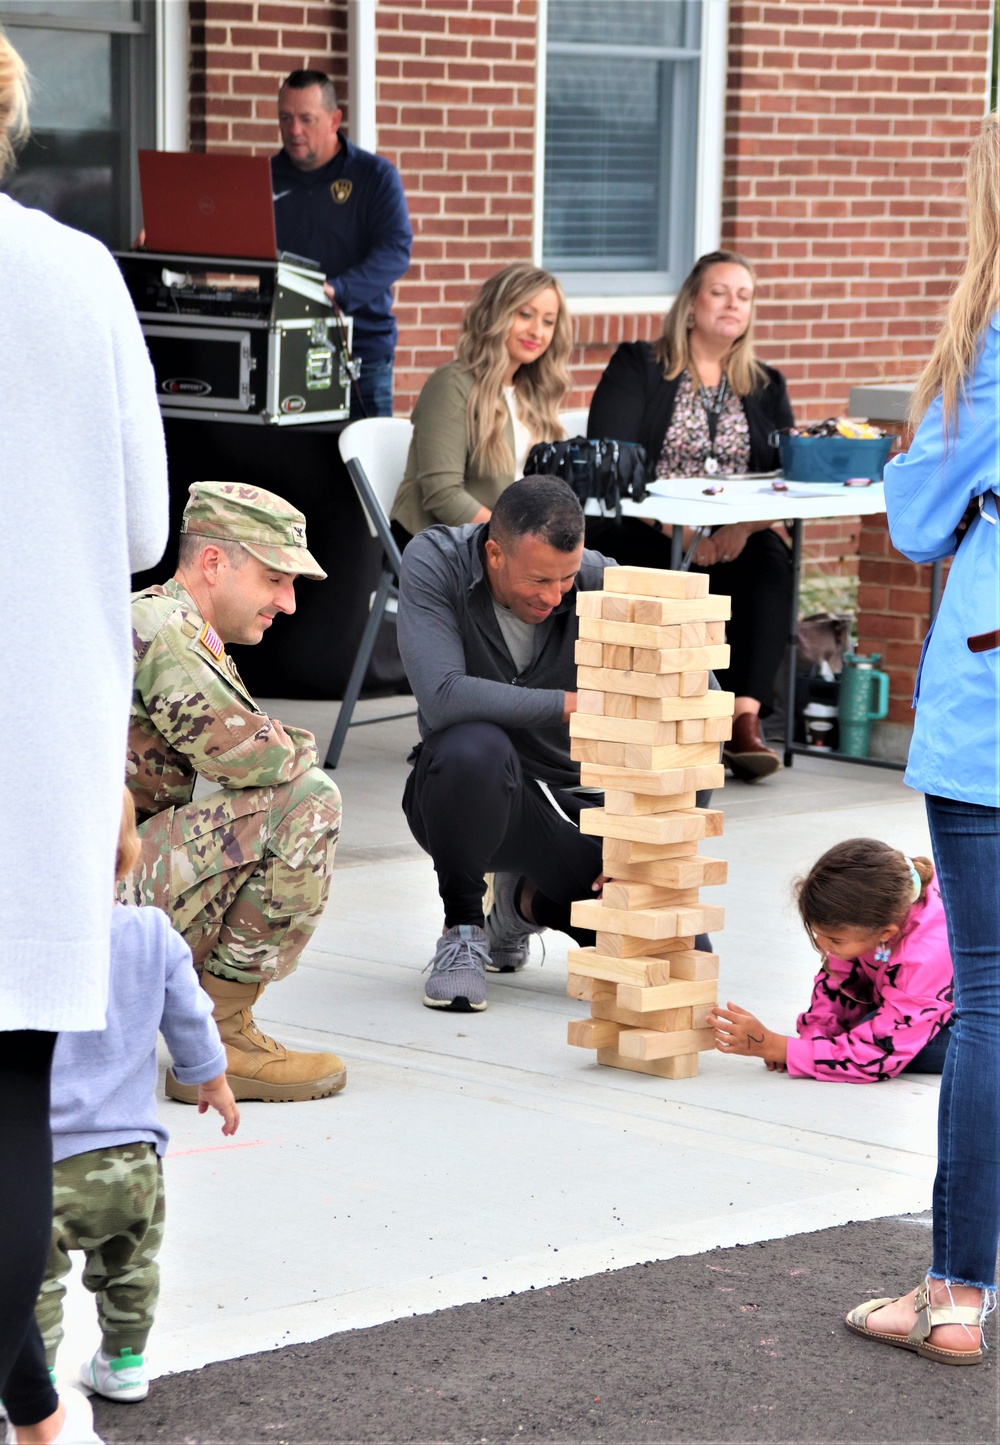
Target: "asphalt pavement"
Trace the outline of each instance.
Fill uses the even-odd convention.
[[[571,1442],[855,1442],[859,1445],[995,1444],[1000,1436],[995,1320],[987,1332],[995,1349],[978,1368],[953,1369],[853,1337],[841,1322],[846,1309],[868,1297],[912,1288],[928,1265],[930,1245],[929,1216],[913,1215],[845,1225],[791,1237],[651,1263],[344,1333],[155,1380],[148,1401],[134,1405],[96,1404],[97,1425],[107,1442],[181,1442],[185,1445],[305,1445],[309,1442],[505,1442],[530,1439]]]

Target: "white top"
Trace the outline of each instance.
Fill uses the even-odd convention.
[[[513,422],[515,447],[515,460],[514,481],[524,476],[524,466],[529,452],[536,439],[521,420],[515,385],[503,388],[506,403]]]
[[[156,565],[167,541],[166,457],[152,371],[137,319],[114,260],[102,244],[0,194],[0,505],[5,543],[0,585],[3,645],[0,649],[0,690],[10,718],[0,757],[0,787],[4,820],[0,840],[0,1029],[89,1030],[104,1027],[115,853],[121,806],[131,675],[129,572]]]

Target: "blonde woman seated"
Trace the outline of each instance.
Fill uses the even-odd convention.
[[[437,369],[425,383],[412,414],[413,434],[405,474],[391,511],[392,530],[401,548],[417,533],[436,523],[454,526],[487,521],[501,492],[522,475],[527,453],[536,442],[564,437],[557,413],[570,385],[567,363],[573,334],[562,290],[553,274],[526,263],[514,263],[486,280],[464,316],[457,349],[457,359]]]

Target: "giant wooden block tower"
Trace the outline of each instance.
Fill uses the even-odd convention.
[[[591,1017],[569,1022],[568,1043],[597,1050],[598,1063],[669,1078],[686,1078],[698,1073],[698,1052],[714,1045],[704,1017],[717,998],[718,958],[693,949],[696,935],[723,927],[723,909],[701,899],[700,888],[725,882],[727,863],[698,854],[699,840],[722,833],[722,813],[696,807],[696,792],[724,784],[718,746],[732,734],[733,694],[709,690],[709,670],[729,666],[724,622],[730,615],[730,599],[709,594],[706,575],[619,566],[605,570],[604,591],[578,593],[578,711],[570,718],[571,754],[581,765],[581,784],[604,790],[604,806],[582,811],[581,831],[603,837],[604,896],[572,905],[572,923],[596,933],[596,947],[569,951],[568,994],[591,1003]]]

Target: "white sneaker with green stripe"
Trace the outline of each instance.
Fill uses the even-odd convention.
[[[112,1358],[99,1351],[80,1368],[80,1380],[87,1389],[109,1399],[124,1402],[140,1401],[147,1397],[149,1389],[149,1376],[144,1356],[133,1354],[132,1349],[123,1349],[118,1356]]]

